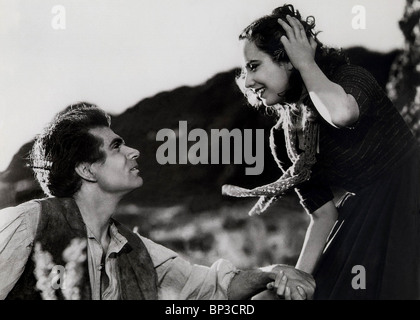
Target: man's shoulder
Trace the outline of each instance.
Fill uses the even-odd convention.
[[[40,216],[41,208],[41,204],[36,200],[32,200],[20,204],[16,206],[11,206],[0,210],[0,230],[3,230],[7,227],[11,228],[15,228],[20,225],[26,225],[25,229],[28,230],[30,235],[34,236],[36,231]]]
[[[0,215],[7,214],[14,214],[12,213],[20,214],[31,213],[35,213],[39,212],[41,207],[40,200],[41,199],[35,199],[19,204],[15,206],[11,206],[0,209]]]
[[[177,253],[170,249],[151,240],[136,233],[144,244],[152,260],[155,267],[157,267],[170,260],[174,259],[179,256],[178,255]]]

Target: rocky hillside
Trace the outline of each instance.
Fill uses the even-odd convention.
[[[196,128],[205,129],[210,140],[210,129],[241,129],[264,129],[266,144],[269,134],[269,130],[274,121],[248,106],[242,94],[235,84],[236,69],[216,75],[203,84],[193,87],[181,87],[143,100],[120,114],[112,116],[112,128],[126,139],[127,144],[141,150],[140,164],[145,183],[143,187],[127,196],[125,201],[129,203],[138,203],[149,206],[164,206],[188,202],[194,210],[216,206],[221,201],[220,188],[223,183],[236,183],[246,186],[251,186],[270,181],[279,174],[273,161],[267,143],[264,148],[264,173],[256,176],[245,176],[245,167],[250,167],[243,160],[241,164],[172,164],[160,165],[156,160],[156,150],[164,143],[156,140],[156,135],[159,130],[166,128],[178,132],[179,121],[187,121],[189,131]],[[2,191],[0,199],[0,206],[13,205],[40,195],[40,191],[33,179],[32,173],[26,166],[26,160],[32,141],[23,146],[12,160],[6,171],[0,173],[0,187]],[[358,47],[347,49],[352,61],[370,70],[385,89],[388,79],[390,67],[398,52],[391,52],[387,54],[381,54]],[[189,147],[196,143],[189,141]]]
[[[227,258],[239,266],[248,267],[277,262],[294,263],[303,240],[307,217],[300,207],[294,194],[289,194],[261,217],[248,217],[247,213],[256,199],[225,198],[220,195],[221,187],[225,182],[250,187],[273,181],[280,173],[272,158],[268,145],[269,132],[274,120],[249,107],[235,82],[236,69],[215,75],[200,86],[182,87],[145,99],[118,115],[112,115],[112,128],[125,139],[127,144],[140,150],[141,156],[139,161],[144,183],[143,187],[126,196],[122,202],[117,214],[122,222],[139,228],[139,232],[187,256],[197,263],[209,264],[217,258]],[[264,129],[264,171],[261,175],[245,176],[246,163],[238,164],[172,164],[160,165],[156,159],[156,151],[163,142],[155,139],[160,129],[170,129],[179,134],[179,121],[187,121],[189,133],[194,128],[205,129],[209,138],[211,129],[256,129]],[[22,147],[12,160],[6,171],[0,173],[0,207],[15,205],[30,199],[42,196],[42,192],[34,180],[31,172],[26,166],[26,158],[33,142],[29,142]],[[389,69],[398,52],[383,54],[368,51],[362,48],[351,48],[347,50],[352,61],[370,70],[385,89],[388,79]],[[187,146],[192,147],[196,142],[189,142]]]

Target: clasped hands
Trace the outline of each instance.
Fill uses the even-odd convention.
[[[312,275],[288,265],[274,265],[260,269],[264,270],[263,271],[271,273],[270,277],[273,281],[267,284],[267,289],[274,291],[279,296],[287,300],[308,300],[312,299],[315,289],[315,281]]]

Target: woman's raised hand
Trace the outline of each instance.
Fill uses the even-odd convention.
[[[314,59],[317,43],[311,36],[309,40],[307,36],[305,30],[303,26],[298,19],[297,19],[288,15],[286,16],[287,22],[281,19],[278,19],[278,23],[282,26],[285,31],[287,36],[282,36],[280,40],[284,46],[287,54],[292,64],[296,69],[300,71],[314,63],[315,63]]]

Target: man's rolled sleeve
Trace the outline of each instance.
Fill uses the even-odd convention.
[[[148,250],[154,264],[158,279],[158,299],[163,300],[224,300],[228,299],[227,291],[231,281],[238,271],[232,263],[226,260],[221,259],[217,261],[209,267],[205,266],[192,264],[178,255],[177,253],[146,238],[141,237]]]
[[[40,204],[32,201],[13,207],[5,208],[0,211],[0,299],[5,299],[23,273],[26,263],[31,252],[40,212]]]

